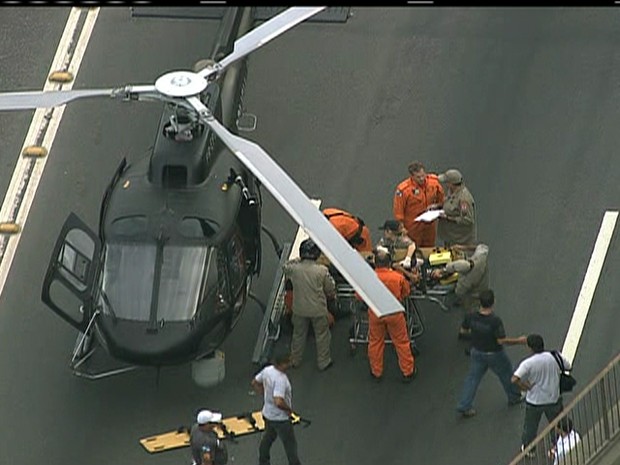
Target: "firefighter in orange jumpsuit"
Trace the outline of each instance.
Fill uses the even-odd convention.
[[[380,318],[369,308],[368,313],[368,357],[370,365],[371,375],[377,381],[381,380],[383,372],[385,341],[386,333],[388,333],[396,351],[404,382],[409,382],[416,376],[417,372],[409,338],[405,316],[403,312],[389,315]],[[377,276],[399,301],[403,301],[410,293],[410,284],[400,272],[390,269],[391,257],[389,253],[378,251],[375,257],[375,268]]]
[[[416,161],[411,163],[408,168],[410,177],[400,183],[396,189],[393,201],[393,216],[404,225],[410,238],[415,242],[418,247],[434,247],[437,233],[437,220],[430,222],[415,222],[415,218],[427,210],[442,207],[444,200],[444,190],[436,174],[427,174],[422,163]]]
[[[322,212],[330,222],[350,244],[353,248],[360,252],[372,252],[372,243],[369,229],[360,218],[353,215],[343,210],[335,208],[326,208]]]

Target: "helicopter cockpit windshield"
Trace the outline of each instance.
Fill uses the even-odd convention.
[[[197,310],[207,262],[207,256],[212,248],[203,245],[185,246],[165,245],[159,259],[157,243],[140,242],[115,242],[106,244],[104,252],[104,264],[101,278],[100,303],[104,313],[116,318],[136,321],[178,321],[191,320]]]

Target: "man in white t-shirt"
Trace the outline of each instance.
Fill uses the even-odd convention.
[[[264,396],[264,404],[262,410],[262,414],[265,424],[265,429],[259,447],[259,465],[270,465],[270,449],[277,436],[281,439],[287,456],[289,465],[300,465],[297,450],[297,444],[291,420],[292,408],[292,388],[286,373],[291,364],[289,354],[276,356],[273,364],[262,369],[254,378],[251,383],[254,390]]]
[[[532,334],[527,337],[527,345],[533,354],[522,361],[514,373],[511,379],[522,391],[526,391],[526,405],[522,437],[522,451],[536,438],[539,423],[543,413],[550,423],[563,409],[562,399],[559,392],[560,372],[560,367],[551,353],[544,350],[544,341],[541,335]],[[566,369],[570,369],[572,364],[558,351]]]

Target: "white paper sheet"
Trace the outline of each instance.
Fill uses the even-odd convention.
[[[427,211],[415,218],[415,221],[427,222],[431,222],[435,220],[441,216],[444,212],[443,208],[440,210],[433,210]]]

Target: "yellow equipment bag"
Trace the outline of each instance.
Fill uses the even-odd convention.
[[[429,255],[429,263],[431,266],[444,265],[452,261],[451,251],[444,249],[437,249]]]

